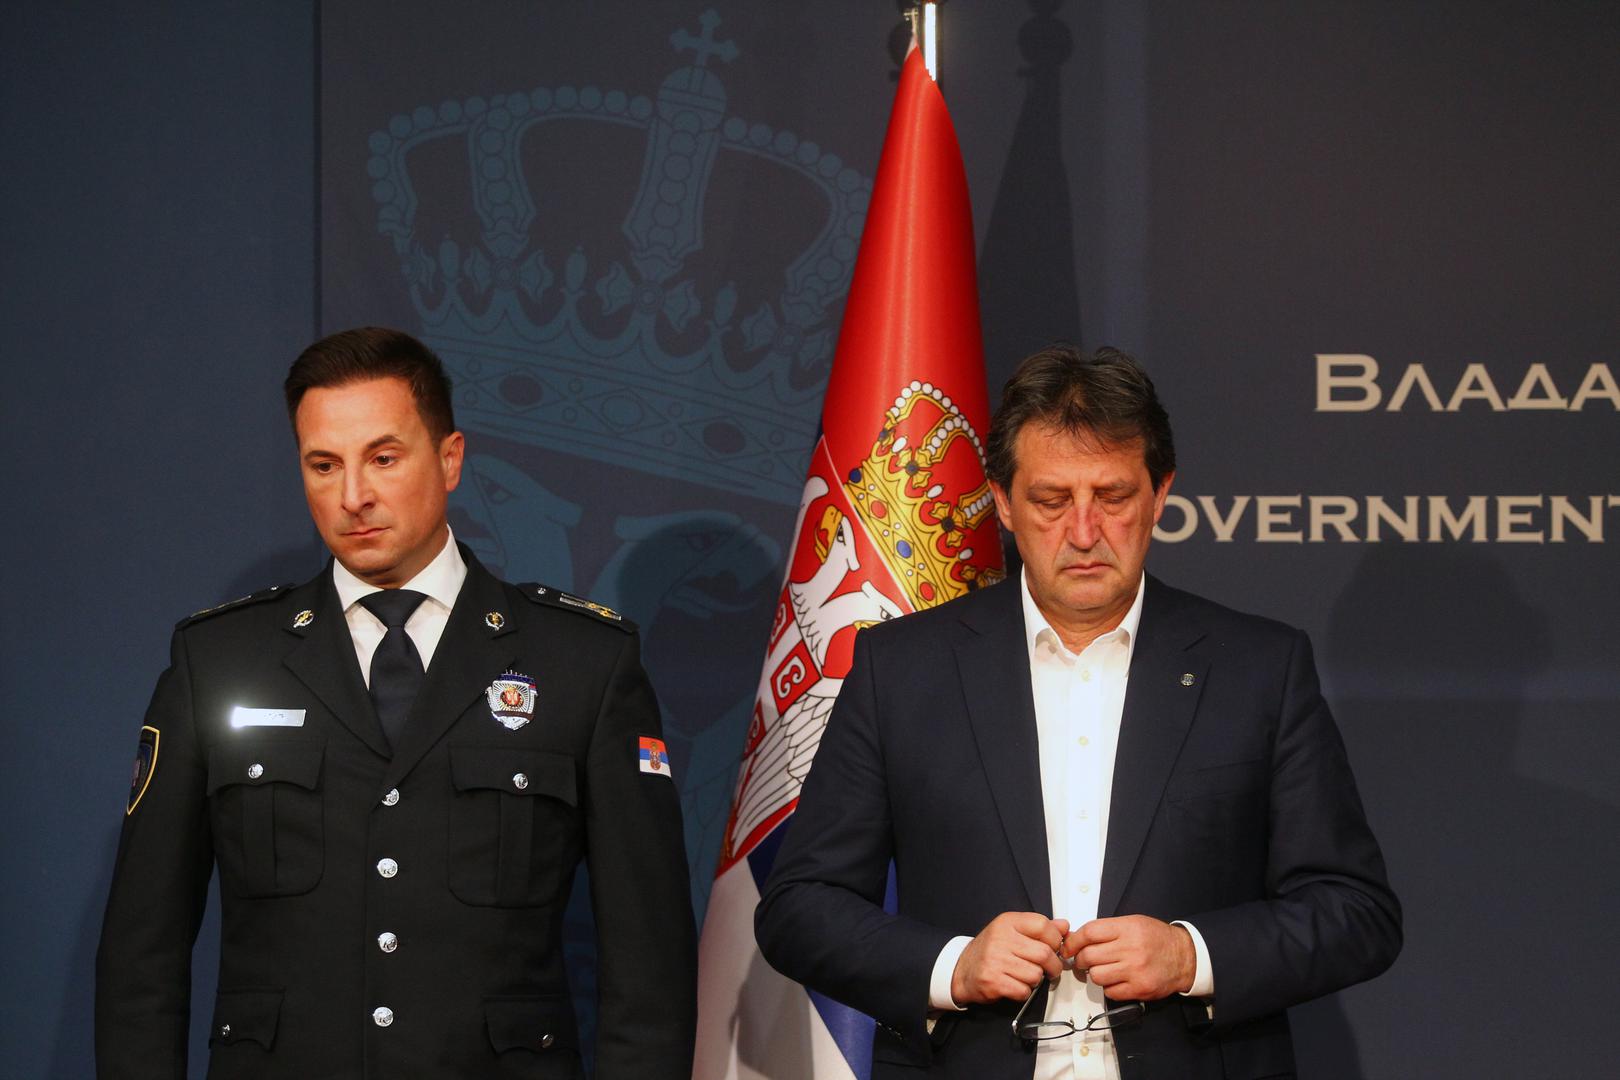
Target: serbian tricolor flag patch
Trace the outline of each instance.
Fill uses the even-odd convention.
[[[672,777],[668,753],[664,742],[660,739],[640,736],[638,753],[640,772],[649,773]]]

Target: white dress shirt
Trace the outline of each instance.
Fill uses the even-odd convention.
[[[453,534],[449,534],[444,547],[432,561],[401,587],[423,593],[427,597],[410,616],[405,627],[421,658],[425,671],[429,666],[468,570],[455,543]],[[382,590],[358,578],[334,558],[333,580],[352,639],[363,680],[369,689],[371,660],[387,629],[380,619],[358,602],[364,597]]]
[[[1096,638],[1078,654],[1071,652],[1034,602],[1024,575],[1021,594],[1040,753],[1039,761],[1054,918],[1067,919],[1072,931],[1097,917],[1115,760],[1131,657],[1137,637],[1145,589],[1145,574],[1132,605],[1118,627]],[[1036,1047],[1035,1080],[1118,1080],[1119,1072],[1112,1037],[1105,1031],[1083,1031],[1066,1038],[1040,1042]],[[1071,1020],[1080,1028],[1093,1016],[1121,1003],[1106,1000],[1102,988],[1067,973],[1047,996],[1046,1020]],[[954,966],[971,938],[957,937],[937,958],[930,987],[930,1005],[937,1009],[957,1008],[949,993]],[[1177,923],[1187,928],[1197,952],[1197,971],[1191,992],[1205,997],[1213,992],[1213,977],[1203,939],[1190,924]]]

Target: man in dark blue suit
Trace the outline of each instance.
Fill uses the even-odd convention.
[[[1174,589],[1144,574],[1145,556],[1175,473],[1171,425],[1146,374],[1124,353],[1051,349],[1027,359],[1007,385],[987,442],[987,467],[1001,523],[1013,534],[1024,565],[1021,575],[961,600],[865,631],[755,918],[764,955],[783,973],[878,1019],[873,1075],[1035,1080],[1289,1077],[1295,1070],[1285,1009],[1383,972],[1401,947],[1400,915],[1302,632]],[[882,908],[892,860],[898,910]]]

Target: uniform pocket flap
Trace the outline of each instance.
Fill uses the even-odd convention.
[[[218,992],[209,1042],[209,1046],[221,1046],[249,1042],[257,1044],[267,1050],[273,1047],[283,995],[283,990],[252,990],[224,991]]]
[[[488,1034],[493,1048],[498,1052],[521,1049],[543,1052],[561,1048],[577,1050],[577,1033],[570,1000],[566,993],[541,997],[485,999],[484,1005]]]
[[[209,754],[207,792],[210,796],[221,789],[234,785],[256,786],[273,783],[289,783],[308,790],[317,789],[323,757],[323,744],[309,740],[277,741],[232,742],[214,747]]]
[[[514,795],[546,795],[563,801],[571,806],[577,806],[576,778],[573,757],[560,753],[504,747],[476,747],[456,746],[451,748],[451,764],[452,782],[458,791],[495,790]]]

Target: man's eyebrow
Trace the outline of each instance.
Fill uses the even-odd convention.
[[[368,453],[390,443],[398,443],[403,444],[403,438],[396,434],[390,433],[373,439],[363,448],[363,452]],[[335,457],[340,456],[335,452],[316,447],[308,450],[302,455],[303,460],[310,460],[322,457]]]

